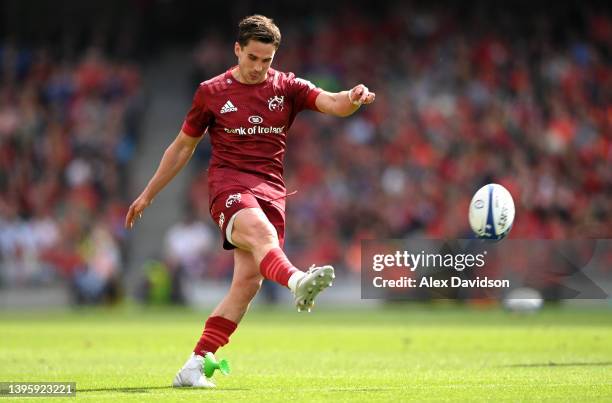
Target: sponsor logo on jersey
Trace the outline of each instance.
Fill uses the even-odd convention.
[[[252,124],[253,124],[257,125],[262,123],[263,122],[263,118],[259,116],[255,115],[251,116],[249,116],[248,121]]]
[[[224,128],[224,131],[229,134],[236,134],[242,136],[248,135],[271,134],[282,134],[284,130],[285,126],[276,127],[270,126],[265,127],[257,125],[255,126],[248,127],[228,128]]]
[[[268,99],[268,106],[270,111],[282,111],[284,107],[284,96],[275,96]]]
[[[219,217],[218,224],[220,228],[222,228],[224,223],[225,217],[223,212],[222,211]]]
[[[234,106],[230,100],[228,100],[223,106],[220,111],[221,114],[224,114],[230,112],[235,112],[239,110]]]
[[[239,193],[235,193],[237,194],[233,194],[229,195],[225,203],[226,208],[228,208],[235,203],[240,203],[241,201],[241,194]]]

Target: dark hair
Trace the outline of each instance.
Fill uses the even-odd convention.
[[[244,18],[239,22],[238,29],[238,37],[237,41],[240,45],[242,47],[246,46],[251,39],[268,44],[273,44],[276,49],[279,47],[281,39],[281,34],[279,28],[274,24],[273,20],[262,15],[253,15]]]

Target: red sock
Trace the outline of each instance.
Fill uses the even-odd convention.
[[[227,344],[230,336],[237,328],[237,324],[230,320],[220,316],[212,316],[207,319],[202,335],[194,349],[195,354],[203,356],[208,352],[216,353],[217,349]]]
[[[273,248],[265,255],[260,264],[260,271],[263,276],[284,286],[288,286],[288,281],[292,274],[299,270],[290,263],[283,251],[279,248]]]

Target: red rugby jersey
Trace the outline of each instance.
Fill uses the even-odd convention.
[[[283,162],[286,149],[286,140],[288,131],[298,112],[304,109],[316,110],[315,101],[321,90],[308,81],[298,78],[292,73],[284,73],[270,68],[266,80],[258,84],[244,84],[237,81],[232,74],[232,68],[223,74],[201,83],[194,96],[192,104],[181,129],[187,134],[196,137],[203,135],[208,128],[212,149],[212,155],[209,165],[208,178],[211,204],[218,194],[227,190],[249,189],[258,197],[268,200],[283,198],[286,192],[283,176]]]

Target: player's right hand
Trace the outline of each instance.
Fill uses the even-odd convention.
[[[142,214],[145,208],[149,206],[151,202],[148,198],[141,194],[130,206],[128,211],[126,215],[125,224],[125,228],[130,229],[133,227],[134,222],[138,219],[142,217]]]

